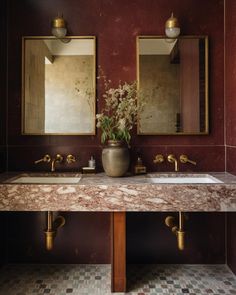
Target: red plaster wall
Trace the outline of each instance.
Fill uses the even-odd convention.
[[[227,170],[229,172],[236,174],[236,33],[235,29],[236,23],[236,0],[226,0],[225,14],[226,18],[225,29],[226,34],[225,37],[225,92],[226,114],[226,148]],[[235,233],[236,223],[236,213],[228,213],[227,224],[227,258],[228,264],[236,275],[236,237]]]
[[[83,212],[60,212],[66,219],[66,225],[59,230],[56,237],[53,251],[49,252],[45,250],[44,230],[46,226],[45,221],[45,213],[41,212],[9,212],[0,214],[0,221],[7,218],[8,223],[7,226],[8,233],[7,238],[7,263],[110,263],[110,246],[109,213],[99,212],[93,212],[89,213]],[[176,238],[166,226],[164,221],[168,214],[177,216],[177,213],[151,212],[127,212],[127,263],[133,264],[142,263],[180,263],[205,264],[210,263],[221,264],[225,263],[225,214],[216,212],[204,213],[193,212],[188,214],[188,219],[185,223],[186,235],[186,248],[184,252],[178,252]],[[5,246],[2,242],[0,249]]]
[[[235,232],[236,226],[236,212],[229,212],[231,213],[227,213],[227,262],[232,271],[236,274],[236,236]]]
[[[100,144],[100,135],[94,136],[22,136],[20,131],[21,117],[21,36],[26,35],[50,35],[50,20],[59,12],[63,12],[64,17],[68,20],[70,35],[95,35],[97,39],[97,64],[101,66],[105,72],[114,83],[120,81],[131,81],[136,79],[136,35],[162,35],[164,31],[164,23],[173,10],[181,23],[182,34],[189,35],[209,35],[210,41],[210,85],[209,89],[210,95],[210,136],[137,136],[134,131],[132,142],[132,158],[136,160],[137,154],[141,153],[149,170],[172,171],[173,167],[166,163],[160,167],[153,166],[152,159],[156,153],[168,154],[173,152],[178,156],[184,152],[198,162],[197,168],[189,165],[182,165],[181,170],[210,171],[224,171],[224,129],[223,68],[224,57],[223,32],[224,0],[174,0],[170,1],[162,0],[150,0],[146,1],[136,0],[103,0],[99,1],[93,0],[27,0],[19,1],[9,0],[9,91],[8,132],[9,170],[45,170],[49,167],[41,165],[35,166],[32,162],[46,153],[56,154],[58,152],[79,154],[81,160],[72,167],[75,169],[86,164],[91,154],[95,155],[99,166],[101,167],[100,160],[101,149]],[[101,98],[101,90],[98,86],[98,98]],[[101,99],[98,104],[98,112],[101,108]]]
[[[224,83],[223,79],[224,61],[224,46],[223,42],[224,24],[224,0],[218,0],[146,0],[49,0],[9,0],[9,20],[8,63],[9,71],[8,80],[9,84],[8,109],[8,162],[9,170],[47,170],[48,166],[40,165],[36,166],[32,163],[46,153],[55,154],[59,152],[63,154],[72,153],[79,154],[80,161],[73,166],[74,169],[86,165],[91,154],[95,155],[98,164],[101,168],[100,158],[101,150],[99,134],[95,136],[21,136],[21,37],[25,35],[50,35],[50,21],[58,12],[63,12],[64,17],[68,20],[70,35],[95,35],[97,39],[97,64],[101,66],[110,79],[116,84],[119,80],[132,81],[136,79],[136,35],[164,35],[164,23],[173,10],[181,22],[182,35],[209,35],[210,43],[210,83],[209,87],[210,97],[210,134],[206,136],[138,136],[134,134],[132,140],[132,158],[135,162],[138,153],[142,155],[145,163],[150,170],[172,171],[173,167],[167,163],[158,167],[154,166],[152,160],[155,154],[160,153],[167,154],[174,153],[178,156],[184,152],[199,163],[196,167],[182,165],[181,170],[210,171],[224,171]],[[219,251],[210,258],[205,255],[205,249],[210,249],[211,242],[209,241],[192,250],[199,253],[198,257],[192,252],[177,261],[190,261],[192,256],[197,258],[193,262],[201,263],[205,261],[218,262],[224,262],[224,247],[219,243]],[[65,261],[63,257],[73,257],[72,249],[65,247],[63,238],[57,240],[59,258],[48,258],[52,261]],[[86,242],[90,245],[94,240],[98,241],[101,229],[109,240],[109,216],[104,216],[100,218],[104,224],[98,232],[94,233]],[[10,261],[19,261],[20,257],[26,261],[33,261],[24,250],[24,241],[17,240],[20,252],[11,254]],[[30,228],[32,233],[38,232],[37,215],[25,217],[21,219],[14,215],[22,229],[26,219],[28,224],[33,224]],[[107,246],[108,240],[103,244],[104,256],[100,261],[109,262]],[[72,235],[76,233],[77,215],[69,216],[73,224]],[[205,235],[210,227],[215,226],[211,220],[206,219]],[[165,253],[171,257],[176,255],[174,246]],[[81,216],[84,226],[90,226],[93,222]],[[84,257],[87,262],[91,262],[92,249]],[[200,240],[201,233],[193,232],[194,240]],[[155,244],[156,236],[152,239],[150,234],[149,244]],[[156,219],[156,215],[149,219],[149,226]],[[159,222],[155,221],[156,231],[160,230]],[[135,243],[131,244],[129,251],[137,247]],[[156,256],[155,248],[148,258]],[[98,86],[98,98],[101,98],[101,90]],[[14,250],[15,240],[9,240]],[[81,247],[82,251],[88,246],[85,242]],[[98,112],[101,108],[101,99],[98,103]],[[224,239],[224,226],[220,235]],[[137,228],[143,223],[140,219]],[[9,222],[9,226],[14,228],[13,223]],[[33,233],[31,239],[37,239]],[[48,261],[45,255],[43,261]]]
[[[226,110],[226,135],[227,157],[227,171],[236,174],[236,35],[235,31],[236,21],[236,1],[232,0],[226,0],[226,24],[225,47],[225,88]]]
[[[8,223],[7,228],[8,232],[7,239],[7,251],[8,255],[7,260],[8,263],[80,263],[90,263],[94,264],[110,263],[110,221],[109,219],[110,213],[92,212],[59,212],[65,217],[66,223],[61,229],[57,231],[57,235],[54,241],[54,246],[53,251],[49,252],[45,250],[45,238],[44,231],[46,227],[46,212],[9,212],[4,215],[0,213],[0,222],[7,214],[7,219]]]
[[[7,81],[6,77],[7,73],[7,41],[6,43],[7,37],[7,9],[6,0],[1,1],[0,19],[1,33],[2,39],[0,43],[0,59],[1,63],[0,70],[0,172],[2,172],[6,170],[6,105]]]

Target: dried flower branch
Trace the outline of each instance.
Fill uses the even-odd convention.
[[[102,97],[104,98],[105,102],[105,106],[101,113],[96,115],[97,123],[97,127],[102,129],[102,133],[101,138],[101,142],[104,143],[108,140],[124,140],[129,144],[131,137],[130,132],[135,124],[137,124],[138,118],[138,114],[143,108],[144,104],[144,100],[139,97],[139,102],[138,99],[137,82],[130,83],[124,82],[119,84],[117,88],[110,88],[111,80],[108,80],[101,70],[102,75],[97,78],[104,80],[105,92]]]

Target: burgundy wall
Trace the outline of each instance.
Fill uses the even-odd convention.
[[[235,32],[236,20],[236,2],[233,0],[226,0],[226,24],[225,33],[226,31],[225,40],[225,83],[226,117],[226,137],[227,159],[227,171],[236,174],[236,115],[235,117],[236,109],[236,36]]]
[[[53,251],[49,252],[45,250],[45,238],[44,231],[46,227],[46,212],[12,212],[7,214],[8,226],[8,236],[7,240],[8,250],[8,263],[93,263],[110,263],[110,213],[104,213],[60,212],[60,214],[65,217],[66,221],[64,227],[58,230],[54,245]]]
[[[236,233],[235,235],[236,229],[236,212],[230,212],[232,213],[227,213],[227,263],[228,265],[235,274],[236,276]]]
[[[236,36],[235,32],[236,20],[236,0],[225,0],[225,13],[226,19],[225,26],[226,24],[225,31],[226,32],[225,39],[225,94],[226,116],[226,151],[227,167],[227,171],[231,173],[236,174],[236,107]],[[236,223],[236,213],[229,213],[227,220],[227,232],[228,236],[227,241],[227,252],[228,256],[227,258],[228,264],[236,275],[236,237],[235,233]]]
[[[47,170],[48,166],[40,165],[36,166],[32,163],[46,153],[54,154],[59,153],[65,154],[70,153],[79,154],[80,161],[74,165],[74,169],[86,165],[90,155],[95,155],[97,162],[101,168],[100,157],[101,152],[100,139],[100,133],[96,136],[21,136],[21,37],[25,35],[51,35],[50,28],[50,22],[57,12],[62,12],[69,25],[69,35],[95,35],[97,39],[97,64],[101,66],[107,75],[116,84],[119,80],[126,81],[132,81],[136,79],[136,35],[164,35],[164,23],[173,10],[181,22],[182,35],[209,35],[210,45],[209,63],[210,67],[210,134],[206,136],[138,136],[134,134],[132,140],[132,157],[134,161],[138,154],[142,154],[145,163],[150,171],[172,171],[173,167],[167,163],[158,167],[153,165],[152,160],[155,154],[160,153],[166,154],[175,153],[178,157],[181,153],[185,153],[198,162],[197,167],[186,165],[181,166],[181,170],[210,171],[225,171],[224,124],[224,82],[223,78],[224,62],[224,0],[174,0],[170,1],[162,0],[151,0],[147,2],[140,0],[79,0],[24,0],[20,1],[9,0],[9,17],[8,62],[9,72],[8,79],[9,83],[8,108],[8,134],[7,145],[9,156],[8,165],[10,170]],[[159,214],[150,217],[147,222],[145,215],[141,216],[133,214],[129,219],[128,238],[135,228],[140,228],[144,221],[152,229],[163,233],[162,240],[173,243],[166,253],[176,261],[183,262],[189,261],[193,263],[202,262],[224,262],[224,221],[221,216],[213,216],[217,224],[219,219],[221,238],[217,239],[215,233],[205,241],[201,240],[202,235],[206,237],[210,228],[214,233],[214,223],[212,219],[199,216],[192,219],[201,225],[197,230],[192,223],[191,233],[192,241],[198,241],[197,247],[181,258],[176,251],[174,237],[169,235],[168,229],[163,231]],[[38,239],[40,225],[37,221],[40,215],[13,215],[9,220],[9,227],[13,229],[16,223],[20,229],[21,236],[14,231],[18,238],[9,235],[10,261],[36,261],[36,245],[43,244]],[[84,262],[107,262],[109,253],[109,215],[94,215],[91,219],[82,214],[80,218],[84,228],[96,227],[96,220],[100,220],[99,231],[94,231],[82,244],[80,249],[84,255]],[[68,214],[70,222],[67,242],[65,239],[68,232],[64,232],[63,237],[58,235],[56,243],[57,247],[56,253],[50,255],[40,252],[42,256],[42,261],[65,261],[65,256],[71,261],[81,261],[79,257],[75,258],[74,253],[75,245],[80,241],[77,216]],[[129,242],[128,254],[137,248],[138,239],[142,239],[142,235],[136,235],[133,241]],[[216,253],[211,255],[207,254],[206,249],[214,250],[212,241],[218,242]],[[149,245],[157,245],[157,237],[150,234],[148,241]],[[92,253],[99,253],[99,247],[103,247],[105,256],[93,258]],[[90,248],[85,252],[87,246],[91,244],[94,240],[98,242],[96,250]],[[140,250],[143,255],[148,254],[149,249],[140,244]],[[154,248],[148,259],[158,259]],[[130,256],[130,261],[134,261],[139,258],[139,253]],[[100,230],[105,238],[105,244],[99,240]],[[20,237],[27,237],[27,229],[32,239],[26,238],[26,242]],[[98,98],[101,98],[101,90],[98,86]],[[101,108],[101,99],[97,107],[98,113]],[[73,236],[72,248],[68,243]],[[19,250],[14,247],[17,240]],[[33,225],[27,228],[28,223]],[[32,249],[26,245],[32,245]]]
[[[1,63],[0,72],[0,172],[5,171],[6,167],[6,92],[7,88],[6,84],[7,66],[7,15],[7,9],[6,0],[2,1],[1,2],[0,17],[1,35],[2,41],[1,39],[0,46],[0,59]]]
[[[168,215],[172,215],[178,217],[177,213],[141,213],[128,213],[127,218],[127,262],[132,264],[155,263],[161,264],[170,263],[204,264],[219,263],[225,263],[225,213],[188,213],[187,217],[188,217],[184,224],[186,232],[186,246],[184,251],[182,252],[177,249],[177,238],[165,224],[165,219]]]
[[[7,241],[8,249],[8,263],[110,263],[110,223],[109,213],[61,213],[66,219],[66,223],[64,227],[58,231],[55,241],[55,246],[52,252],[45,251],[44,231],[45,227],[45,213],[27,212],[13,212],[7,214],[8,224],[8,237]],[[176,215],[176,213],[128,213],[127,214],[127,263],[225,263],[225,213],[192,213],[188,214],[188,219],[185,223],[186,233],[186,250],[182,252],[177,251],[177,245],[176,238],[164,224],[165,217],[171,214]]]
[[[184,152],[198,162],[197,167],[182,165],[181,170],[212,171],[224,171],[224,82],[222,78],[224,67],[224,46],[223,42],[224,26],[224,0],[174,0],[170,1],[162,0],[149,0],[148,4],[141,0],[98,1],[92,0],[50,0],[27,0],[19,1],[9,0],[9,7],[9,102],[8,121],[9,125],[8,132],[9,170],[37,170],[49,168],[42,165],[35,166],[32,162],[46,153],[56,154],[58,152],[79,154],[80,158],[79,164],[75,163],[74,168],[85,165],[91,154],[95,155],[100,164],[100,136],[22,136],[20,128],[21,122],[21,37],[25,35],[50,35],[50,22],[57,12],[62,12],[69,25],[69,35],[95,35],[97,39],[97,64],[101,66],[110,79],[116,84],[119,80],[131,81],[136,79],[136,35],[162,35],[164,31],[164,25],[166,20],[173,10],[181,22],[182,35],[209,35],[210,43],[210,136],[138,136],[134,134],[132,142],[132,156],[135,160],[138,152],[142,154],[146,164],[150,170],[170,170],[174,168],[167,163],[159,167],[153,166],[152,159],[156,153],[168,154],[174,152],[177,156]],[[101,98],[101,91],[98,86],[98,98]],[[98,104],[98,111],[100,110],[101,100]]]

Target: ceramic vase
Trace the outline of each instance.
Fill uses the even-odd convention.
[[[127,146],[123,141],[113,140],[109,140],[106,147],[103,148],[102,155],[102,162],[104,170],[106,174],[107,175],[111,177],[120,177],[124,176],[127,171],[129,167],[130,159],[129,151]]]

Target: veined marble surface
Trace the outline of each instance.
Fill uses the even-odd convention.
[[[58,173],[54,174],[50,173],[31,173],[27,174],[23,173],[4,173],[0,175],[0,211],[107,211],[236,211],[236,177],[228,173],[200,173],[201,175],[206,174],[214,176],[224,183],[198,184],[166,184],[150,183],[150,177],[160,176],[160,172],[142,176],[134,176],[118,178],[111,178],[102,173],[94,175],[82,175],[81,181],[77,184],[23,184],[11,183],[11,180],[19,176],[60,176],[64,175],[71,176],[78,176],[78,173]],[[164,176],[169,177],[177,174],[169,173],[161,173]],[[178,176],[185,176],[186,174],[178,172]],[[197,173],[188,173],[188,177]]]

